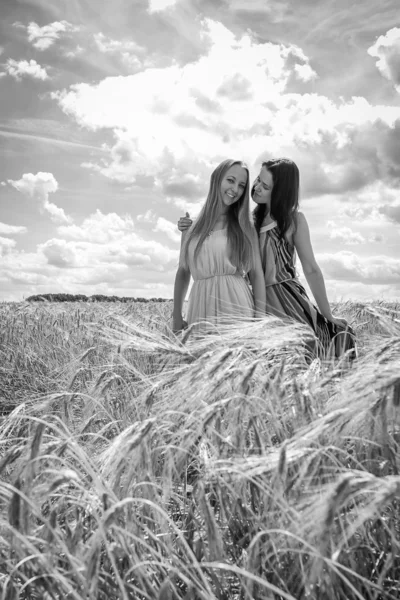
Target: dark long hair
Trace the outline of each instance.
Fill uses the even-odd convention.
[[[204,241],[213,229],[218,217],[221,202],[220,185],[228,169],[237,164],[244,168],[247,172],[247,183],[240,199],[228,208],[227,215],[227,232],[229,244],[229,256],[232,263],[240,270],[249,271],[253,265],[253,241],[254,229],[250,217],[249,205],[250,175],[247,166],[241,161],[227,159],[217,166],[211,175],[209,192],[205,203],[197,219],[190,229],[185,241],[184,258],[184,264],[187,264],[188,252],[188,247],[191,240],[197,239],[194,255],[195,261]]]
[[[271,173],[273,181],[273,187],[271,195],[270,217],[276,221],[280,236],[283,237],[292,225],[296,226],[295,219],[299,204],[299,190],[300,176],[298,167],[292,160],[285,158],[280,158],[276,159],[272,159],[262,163],[262,167],[264,167]],[[266,211],[266,205],[260,204],[253,210],[253,215],[255,227],[258,234],[262,225]],[[254,193],[255,183],[251,190],[251,197]]]

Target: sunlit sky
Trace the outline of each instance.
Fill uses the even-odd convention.
[[[181,239],[175,223],[188,210],[195,217],[206,195],[211,170],[224,158],[245,159],[254,178],[263,159],[285,155],[297,161],[301,174],[301,207],[309,222],[315,253],[324,274],[330,299],[400,299],[400,14],[398,0],[366,0],[350,3],[346,0],[111,0],[0,0],[0,300],[21,300],[32,294],[59,292],[171,298]]]

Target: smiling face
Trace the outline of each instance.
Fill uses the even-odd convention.
[[[271,202],[271,197],[273,186],[274,186],[272,173],[266,167],[262,167],[259,175],[255,181],[253,185],[252,191],[253,191],[252,197],[254,201],[258,204],[267,204],[270,208]]]
[[[223,204],[228,207],[232,205],[239,200],[242,196],[247,184],[248,176],[246,169],[238,164],[235,164],[227,170],[220,184],[220,191]]]

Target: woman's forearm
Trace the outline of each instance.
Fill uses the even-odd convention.
[[[187,292],[189,286],[190,278],[190,272],[182,267],[179,267],[175,278],[174,289],[173,314],[173,319],[181,319],[182,317],[183,305]]]
[[[324,279],[321,271],[318,266],[318,268],[308,273],[305,272],[305,276],[318,307],[323,316],[328,319],[332,319],[332,314],[326,291]]]
[[[254,298],[255,308],[255,316],[258,318],[265,317],[266,311],[266,297],[265,282],[264,277],[262,272],[255,271],[254,273],[250,272],[249,277],[252,287],[253,294]]]

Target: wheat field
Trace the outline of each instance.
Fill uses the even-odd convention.
[[[377,600],[399,598],[400,562],[400,306],[383,302],[372,304],[341,303],[335,308],[356,330],[360,353],[356,363],[306,360],[305,341],[309,333],[302,327],[267,319],[197,340],[188,332],[177,338],[169,331],[170,302],[145,304],[73,303],[0,303],[0,599],[186,600],[265,599]]]

